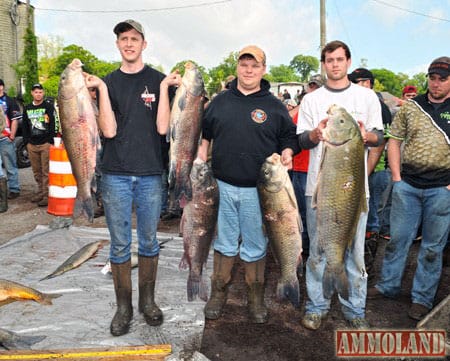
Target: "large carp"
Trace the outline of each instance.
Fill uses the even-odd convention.
[[[89,92],[86,86],[82,70],[82,62],[78,59],[74,59],[65,69],[62,73],[60,79],[58,93],[58,101],[60,120],[64,145],[67,151],[73,173],[77,183],[77,200],[74,213],[76,217],[83,211],[89,220],[93,222],[94,212],[94,208],[91,193],[91,188],[95,188],[95,178],[96,152],[99,145],[99,138],[97,124],[94,110]]]
[[[46,305],[52,305],[52,299],[57,298],[61,296],[60,294],[50,294],[42,293],[30,287],[11,281],[3,279],[0,279],[0,306],[2,306],[15,301],[25,301],[30,300]]]
[[[363,139],[358,124],[345,109],[333,104],[328,110],[328,121],[324,133],[323,150],[316,190],[313,196],[312,206],[317,208],[317,224],[318,244],[325,254],[326,258],[326,264],[323,277],[323,293],[325,298],[331,298],[335,290],[346,300],[349,296],[349,284],[344,264],[344,260],[347,250],[351,250],[361,212],[367,212],[367,207],[365,189],[365,155]],[[358,266],[364,275],[364,264]]]
[[[204,84],[201,73],[193,63],[187,62],[185,65],[185,71],[181,84],[177,90],[172,104],[170,120],[170,152],[169,187],[169,192],[173,192],[173,200],[183,207],[187,201],[192,200],[192,192],[190,180],[190,174],[193,162],[196,156],[201,132],[201,122],[204,104]]]
[[[257,186],[265,229],[273,250],[281,268],[281,275],[278,281],[277,288],[277,296],[279,300],[288,299],[297,309],[300,305],[300,293],[298,277],[301,273],[302,269],[302,240],[301,236],[302,228],[302,224],[294,191],[287,169],[281,162],[281,156],[275,153],[266,159],[261,168]]]
[[[190,177],[192,185],[192,200],[187,203],[184,209],[181,222],[181,231],[183,235],[184,253],[180,264],[180,268],[185,268],[189,265],[189,273],[187,285],[187,294],[189,302],[193,300],[198,296],[202,300],[206,301],[208,297],[208,292],[206,279],[203,275],[204,266],[206,263],[213,238],[215,234],[218,213],[219,199],[219,192],[217,183],[210,167],[206,162],[196,159],[193,164]]]

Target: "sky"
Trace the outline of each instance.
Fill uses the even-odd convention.
[[[112,30],[117,23],[126,19],[135,19],[144,26],[148,45],[143,55],[144,62],[162,66],[167,74],[177,62],[190,59],[209,69],[221,63],[230,53],[250,44],[259,45],[266,53],[268,66],[289,65],[290,61],[298,54],[320,57],[320,0],[96,0],[62,1],[58,0],[30,0],[35,9],[35,32],[38,37],[61,37],[65,46],[75,44],[89,51],[103,61],[119,61],[120,57],[115,44],[115,35]],[[384,68],[397,73],[404,73],[410,76],[426,70],[431,61],[440,56],[450,56],[450,0],[326,0],[326,41],[340,40],[349,45],[352,55],[352,64],[350,71],[365,63],[370,70]]]

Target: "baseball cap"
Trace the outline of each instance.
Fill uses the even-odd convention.
[[[145,34],[143,26],[138,22],[134,20],[130,19],[128,19],[119,23],[114,27],[113,32],[117,35],[118,35],[129,30],[131,30],[131,28],[133,28],[137,31],[145,38]]]
[[[407,93],[417,93],[417,87],[412,85],[408,85],[404,87],[402,93],[403,95]]]
[[[0,86],[4,86],[5,85],[3,79],[0,79]]]
[[[36,83],[32,85],[31,90],[37,89],[41,89],[42,91],[43,87],[40,83]]]
[[[446,77],[450,75],[450,57],[443,56],[436,59],[431,63],[428,69],[428,75],[435,73],[443,77]]]
[[[320,88],[324,83],[324,81],[321,75],[320,74],[316,74],[316,75],[311,76],[308,82],[308,84],[313,83],[317,84]]]
[[[354,83],[356,83],[363,80],[371,80],[372,83],[374,81],[374,77],[372,73],[372,72],[367,69],[363,68],[358,68],[348,75],[349,80]]]
[[[245,47],[239,52],[238,59],[239,59],[244,55],[249,55],[253,57],[258,63],[262,63],[265,64],[266,62],[266,57],[264,51],[262,50],[258,47],[254,45],[250,45]]]

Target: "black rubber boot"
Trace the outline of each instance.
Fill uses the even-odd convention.
[[[1,177],[0,180],[0,213],[6,212],[8,209],[8,197],[7,178],[5,177]]]
[[[139,280],[139,310],[143,315],[148,325],[153,326],[160,326],[163,322],[163,314],[160,308],[156,304],[154,300],[154,293],[158,262],[158,256],[151,257],[139,256],[138,258]]]
[[[211,295],[205,306],[204,311],[205,317],[212,320],[217,319],[221,316],[223,308],[226,303],[229,283],[231,279],[231,273],[234,263],[235,257],[227,257],[218,252],[214,252],[214,262],[213,269],[214,267],[211,283]]]
[[[265,258],[261,259],[260,261],[245,263],[245,276],[248,289],[248,311],[251,322],[256,323],[266,323],[268,318],[268,310],[264,303],[264,289],[265,291],[264,282]]]
[[[131,320],[133,315],[132,300],[131,270],[131,261],[127,261],[127,262],[120,264],[111,263],[111,266],[117,302],[117,310],[111,323],[110,330],[112,335],[119,336],[128,333]]]

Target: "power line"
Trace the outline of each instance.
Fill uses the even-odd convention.
[[[66,9],[61,9],[43,8],[35,7],[35,10],[44,11],[60,12],[75,13],[135,13],[164,11],[182,9],[200,7],[215,5],[233,1],[231,0],[219,0],[217,1],[209,2],[205,2],[197,4],[176,6],[172,7],[157,8],[147,9],[123,10],[88,10]]]
[[[372,0],[372,1],[391,7],[407,12],[421,16],[437,20],[441,21],[450,22],[450,19],[441,18],[418,12],[413,10],[411,10],[404,8],[388,3],[384,1],[378,0]]]

